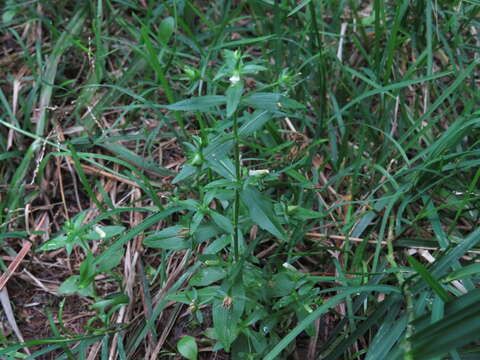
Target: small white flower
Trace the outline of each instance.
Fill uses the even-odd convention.
[[[240,80],[240,74],[236,73],[232,75],[229,79],[229,80],[231,83],[233,85],[239,82]]]
[[[102,239],[106,237],[106,233],[101,229],[102,228],[98,226],[94,226],[94,230]]]
[[[289,263],[286,262],[281,265],[286,269],[293,271],[297,271],[297,270],[294,266]]]
[[[261,169],[259,170],[249,170],[249,176],[256,177],[260,177],[264,175],[266,175],[270,173],[268,169]]]

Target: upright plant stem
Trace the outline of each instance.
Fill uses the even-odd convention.
[[[234,257],[235,261],[239,261],[239,249],[238,228],[239,218],[240,196],[241,180],[240,157],[240,148],[238,131],[238,127],[237,112],[233,113],[233,122],[234,144],[234,154],[235,160],[236,180],[235,195],[234,214],[234,222],[233,226],[234,230],[233,238],[234,248]]]

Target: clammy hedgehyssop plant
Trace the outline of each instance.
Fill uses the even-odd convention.
[[[0,48],[0,229],[0,301],[4,314],[0,326],[0,359],[218,359],[437,360],[480,359],[480,229],[479,149],[480,121],[480,4],[479,0],[445,1],[262,0],[220,1],[167,0],[26,1],[7,0],[1,3]]]
[[[222,106],[223,110],[212,111],[218,123],[214,128],[206,128],[193,144],[186,144],[186,148],[191,149],[190,160],[172,182],[200,183],[204,191],[199,199],[178,200],[177,205],[187,208],[177,224],[148,237],[143,241],[146,246],[168,250],[193,249],[208,240],[213,239],[199,257],[202,265],[189,281],[190,288],[172,295],[167,298],[189,305],[192,317],[200,324],[204,323],[202,307],[210,304],[214,326],[206,331],[206,337],[211,338],[215,350],[225,349],[245,358],[255,358],[266,354],[281,338],[281,330],[288,322],[301,320],[305,318],[320,300],[315,284],[320,279],[300,272],[287,262],[278,268],[270,276],[263,271],[253,253],[260,240],[271,236],[279,246],[288,250],[288,233],[281,224],[290,218],[302,220],[320,217],[320,213],[292,206],[288,202],[276,203],[263,192],[270,182],[278,179],[281,174],[265,169],[255,169],[257,161],[242,159],[247,153],[244,145],[255,131],[260,130],[268,121],[291,115],[289,111],[304,108],[301,104],[280,93],[264,92],[262,88],[244,92],[244,77],[266,69],[252,61],[246,62],[240,51],[224,50],[224,63],[213,80],[220,82],[227,77],[229,83],[223,96],[216,95],[193,98],[174,105],[169,108],[201,112],[209,108]],[[251,226],[257,226],[267,233],[257,233],[253,239],[247,240]],[[309,325],[310,335],[316,331]]]

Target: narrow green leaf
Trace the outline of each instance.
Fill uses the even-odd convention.
[[[176,225],[162,230],[159,232],[149,236],[145,238],[143,242],[145,246],[153,248],[159,248],[173,250],[179,250],[186,249],[191,247],[191,242],[183,237],[182,234],[185,230],[182,226]]]
[[[124,146],[118,143],[109,142],[98,144],[98,145],[106,149],[114,154],[118,156],[118,158],[123,159],[129,163],[134,165],[142,169],[148,170],[162,176],[166,176],[173,175],[171,171],[164,168],[157,163],[152,160],[150,160],[138,155]]]
[[[156,225],[159,221],[176,212],[186,208],[181,206],[176,207],[176,206],[164,210],[153,215],[152,215],[123,235],[118,239],[111,244],[109,248],[112,251],[122,249],[125,244],[134,237],[152,226]],[[98,256],[97,261],[99,263],[107,260],[110,254],[104,252]],[[98,222],[98,219],[93,221]],[[115,211],[111,211],[112,214]]]
[[[228,155],[233,147],[234,143],[233,139],[229,136],[225,134],[220,134],[222,135],[218,136],[211,140],[207,147],[203,150],[203,154],[205,159],[214,163],[218,162],[220,160],[227,160]]]
[[[250,218],[263,229],[268,231],[281,240],[286,240],[286,237],[280,224],[274,213],[272,204],[270,200],[261,194],[258,190],[251,186],[247,186],[242,191],[240,195],[242,202],[246,205],[249,210]]]
[[[234,300],[226,296],[224,299],[214,301],[213,305],[212,314],[213,322],[216,335],[218,339],[223,346],[225,351],[229,352],[231,345],[238,335],[238,331],[237,327],[239,319],[235,315],[232,303]]]
[[[258,92],[247,97],[242,101],[245,105],[254,107],[258,109],[261,109],[273,111],[277,111],[280,109],[278,105],[282,97],[282,95],[278,93],[268,93]]]
[[[179,289],[198,268],[201,264],[200,262],[196,262],[193,266],[190,267],[185,270],[177,281],[166,291],[165,295],[160,298],[160,300],[154,308],[152,314],[147,320],[146,325],[142,327],[139,331],[134,334],[131,340],[131,344],[129,347],[129,358],[134,358],[133,354],[139,346],[148,333],[158,324],[157,319],[168,304],[168,296],[178,291]]]
[[[421,331],[414,334],[410,339],[412,346],[412,350],[410,353],[413,359],[429,359],[435,356],[444,355],[450,351],[479,340],[480,338],[480,306],[476,303],[470,306],[462,308],[425,328]]]
[[[224,278],[227,274],[225,270],[220,267],[216,267],[210,266],[201,269],[192,277],[190,281],[190,285],[195,286],[207,286]]]
[[[450,302],[445,304],[444,309],[444,316],[448,316],[461,310],[476,306],[480,301],[480,287],[470,291],[464,295],[457,298]],[[417,332],[423,331],[427,327],[431,325],[431,316],[427,313],[415,319],[412,323],[412,325]]]
[[[68,242],[68,237],[64,235],[61,235],[47,241],[41,245],[38,249],[38,251],[49,251],[61,248],[66,246]]]
[[[302,0],[295,8],[288,13],[287,17],[289,17],[293,15],[309,4],[311,0]]]
[[[219,95],[208,95],[206,96],[196,97],[180,101],[174,104],[170,105],[161,105],[166,109],[178,111],[202,111],[218,106],[222,105],[226,103],[226,97]]]
[[[211,211],[210,214],[213,220],[221,229],[230,234],[234,232],[233,226],[230,220],[226,217],[214,211]]]
[[[232,47],[238,47],[242,45],[245,45],[254,43],[259,42],[263,42],[271,39],[275,36],[273,35],[265,35],[267,36],[263,36],[255,38],[249,38],[228,42],[224,42],[212,48],[211,51],[215,51],[223,48]]]
[[[95,267],[93,264],[94,260],[94,258],[92,253],[88,253],[87,257],[84,259],[80,266],[80,275],[78,284],[79,288],[86,288],[93,280],[96,274]]]
[[[443,77],[450,75],[453,72],[451,71],[444,72],[412,80],[406,80],[395,83],[377,88],[363,93],[351,101],[346,105],[339,110],[338,113],[342,114],[348,109],[367,98],[378,94],[387,93],[392,90],[400,89],[406,87],[416,84],[423,83]],[[329,121],[333,120],[338,114],[332,117]],[[416,128],[415,126],[411,128]]]
[[[325,359],[326,360],[332,360],[339,359],[358,339],[360,337],[367,331],[376,325],[382,317],[394,307],[396,312],[402,305],[400,299],[402,298],[400,296],[394,294],[389,296],[386,300],[381,303],[375,311],[371,314],[346,338],[339,344],[334,347]]]
[[[451,296],[442,286],[430,273],[423,265],[410,255],[407,255],[407,259],[410,264],[427,283],[438,296],[445,302],[451,301]]]
[[[258,109],[262,109],[272,111],[279,111],[283,108],[290,109],[301,109],[305,107],[305,106],[292,99],[288,98],[281,94],[277,93],[258,92],[249,96],[242,100],[243,104],[254,107]]]
[[[227,105],[226,113],[228,118],[230,118],[236,111],[240,102],[242,96],[244,85],[243,81],[240,80],[233,84],[227,89],[226,94],[226,107]]]
[[[330,309],[335,306],[348,296],[356,293],[376,291],[386,293],[395,292],[400,293],[400,290],[391,286],[381,285],[373,285],[371,286],[355,287],[347,288],[341,293],[331,298],[320,306],[305,318],[286,336],[262,359],[265,360],[273,360],[277,359],[282,350],[286,347],[303,331],[314,321]]]
[[[187,164],[183,166],[181,170],[175,177],[172,181],[172,184],[175,184],[184,180],[190,177],[196,173],[197,171],[197,167],[194,166],[189,164]]]
[[[74,146],[69,143],[68,147],[70,151],[74,166],[76,170],[82,184],[84,188],[88,194],[90,199],[95,203],[102,212],[107,210],[99,200],[98,200],[96,195],[81,165],[79,157]]]
[[[403,333],[404,335],[408,322],[408,318],[405,314],[398,319],[388,319],[391,321],[383,321],[374,338],[369,347],[367,355],[365,359],[366,360],[388,359],[389,358],[388,354],[396,343],[398,343],[404,339]]]
[[[475,263],[463,267],[449,274],[444,280],[444,282],[449,282],[453,280],[459,279],[471,276],[480,274],[480,263]]]
[[[120,264],[124,254],[124,248],[118,248],[108,247],[95,261],[94,263],[97,270],[96,271],[97,273],[108,272],[116,267]]]
[[[129,300],[128,296],[122,293],[115,293],[117,294],[112,294],[108,295],[108,297],[98,301],[91,305],[90,308],[96,310],[104,311],[109,307],[122,304],[128,304]]]
[[[226,159],[222,159],[212,160],[208,159],[208,167],[224,178],[230,181],[234,181],[236,178],[235,171],[235,167],[233,163],[229,158],[224,158]]]
[[[246,118],[239,129],[239,136],[244,137],[248,136],[252,134],[256,131],[262,128],[264,124],[268,122],[271,118],[271,113],[265,110],[262,111],[258,110],[251,114],[246,115]]]
[[[455,80],[448,88],[444,89],[440,95],[436,100],[420,118],[415,122],[414,126],[410,126],[410,128],[402,137],[399,141],[401,143],[406,139],[410,137],[413,132],[418,131],[418,125],[420,124],[430,117],[435,110],[454,92],[456,91],[459,86],[463,84],[465,80],[475,68],[479,66],[480,60],[476,59],[470,63],[468,67],[462,71],[459,72],[459,76]],[[413,138],[410,143],[405,146],[408,148],[411,146],[411,142],[417,141],[417,138]],[[433,125],[435,121],[429,121],[429,127]],[[426,126],[425,129],[429,129]]]
[[[475,246],[480,242],[480,228],[478,228],[473,231],[466,237],[459,242],[458,245],[449,251],[437,261],[436,261],[432,267],[431,272],[435,277],[442,276],[451,268],[451,264],[455,261],[459,259],[468,251]]]
[[[45,67],[41,73],[42,81],[42,87],[40,97],[40,101],[38,105],[39,113],[37,119],[36,135],[43,136],[47,125],[47,113],[50,103],[53,91],[53,86],[57,72],[58,65],[63,54],[74,42],[73,41],[74,37],[80,32],[87,17],[87,6],[86,2],[73,16],[68,23],[59,39],[55,41],[55,45],[52,50]]]

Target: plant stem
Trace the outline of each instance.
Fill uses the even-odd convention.
[[[234,156],[235,160],[236,180],[234,211],[233,227],[234,231],[233,237],[234,251],[234,257],[235,261],[239,261],[239,249],[238,228],[239,218],[240,196],[240,190],[242,182],[241,176],[240,161],[240,148],[238,131],[237,110],[233,115],[233,122],[234,144]]]

